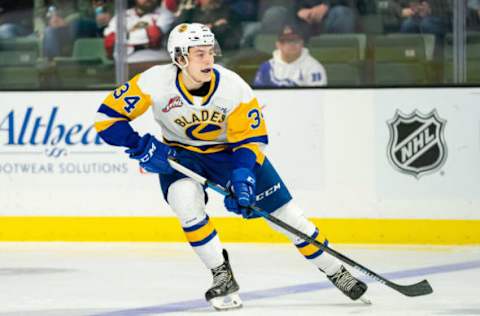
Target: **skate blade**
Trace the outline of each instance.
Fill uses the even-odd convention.
[[[370,300],[363,296],[359,298],[360,301],[367,305],[371,305],[372,303]]]
[[[233,309],[237,309],[242,307],[242,302],[239,295],[238,296],[238,292],[234,292],[236,293],[232,293],[225,296],[213,298],[209,301],[210,303],[216,310],[221,311],[229,310]]]

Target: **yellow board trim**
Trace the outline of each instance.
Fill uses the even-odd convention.
[[[109,242],[128,241],[175,242],[187,240],[178,219],[172,217],[20,217],[0,216],[0,241],[105,241]],[[375,244],[433,244],[437,245],[464,244],[480,244],[480,220],[439,220],[417,219],[312,219],[319,229],[333,244],[344,243]],[[247,221],[240,218],[226,217],[218,217],[209,219],[216,229],[221,239],[226,242],[289,242],[284,236],[273,230],[261,219]]]

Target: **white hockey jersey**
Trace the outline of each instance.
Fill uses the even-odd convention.
[[[279,50],[275,50],[273,53],[273,58],[262,64],[256,74],[254,82],[254,86],[259,87],[298,87],[321,86],[327,85],[327,75],[323,66],[315,59],[310,55],[307,48],[303,48],[301,55],[298,59],[290,63],[286,63],[281,59]]]
[[[125,145],[130,134],[135,133],[128,122],[141,115],[151,106],[155,119],[161,127],[164,140],[167,144],[183,148],[200,153],[211,153],[229,150],[235,150],[242,147],[248,148],[255,153],[257,162],[262,164],[264,159],[262,147],[268,143],[267,130],[259,104],[248,84],[235,73],[218,65],[214,66],[209,92],[203,97],[197,97],[190,94],[183,82],[183,74],[172,64],[156,66],[136,76],[124,85],[115,90],[106,98],[98,111],[98,115],[95,126],[101,137],[109,143],[115,145]]]

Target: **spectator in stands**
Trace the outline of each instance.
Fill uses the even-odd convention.
[[[223,0],[198,0],[194,2],[188,0],[183,2],[178,13],[179,15],[175,24],[195,22],[201,23],[206,25],[211,29],[220,45],[223,50],[232,50],[238,48],[240,44],[240,40],[242,36],[242,30],[240,22]]]
[[[113,0],[91,0],[91,14],[87,16],[81,18],[77,20],[72,23],[73,38],[90,37],[103,37],[103,33],[109,22],[112,18],[114,10],[113,4]]]
[[[468,9],[467,20],[467,24],[468,30],[473,31],[471,30],[479,31],[480,29],[480,0],[468,0],[467,5]]]
[[[359,15],[376,14],[381,2],[386,1],[384,0],[357,0],[356,3],[356,8]]]
[[[167,9],[172,12],[175,13],[177,12],[179,5],[181,1],[182,0],[163,0],[163,2],[166,8]]]
[[[327,77],[326,72],[323,66],[309,54],[308,49],[304,47],[304,37],[300,29],[295,24],[287,24],[281,31],[276,43],[277,49],[273,53],[273,58],[261,65],[255,77],[253,85],[256,87],[295,87],[318,86],[325,86],[327,83]]]
[[[134,7],[126,10],[127,46],[128,63],[157,61],[169,58],[167,53],[160,50],[165,35],[170,29],[175,18],[173,12],[167,9],[165,1],[160,6],[157,0],[135,0]],[[113,57],[114,48],[116,37],[116,16],[114,16],[107,27],[104,31],[104,41],[106,50],[109,57]]]
[[[257,18],[259,6],[258,8],[258,0],[223,0],[226,6],[231,8],[232,13],[242,22],[247,21],[255,21]]]
[[[467,5],[469,9],[475,11],[478,16],[480,16],[480,0],[468,0]]]
[[[451,8],[447,0],[434,0],[425,1],[400,1],[402,22],[400,28],[400,32],[405,33],[430,33],[436,35],[437,39],[442,40],[448,29],[450,17],[452,16],[451,12]]]
[[[95,36],[96,32],[96,24],[83,23],[87,18],[93,18],[93,13],[92,2],[85,0],[35,0],[34,4],[35,18],[35,31],[41,36],[43,33],[43,52],[45,57],[50,60],[57,56],[66,56],[71,54],[71,50],[74,42],[77,38],[84,37]]]
[[[400,26],[403,19],[401,15],[402,11],[402,8],[398,0],[379,0],[377,4],[377,9],[378,15],[381,19],[381,29],[386,33],[396,33],[400,32]]]
[[[33,0],[28,1],[4,0],[0,2],[0,39],[4,39],[13,38],[21,36],[26,36],[32,34],[33,30]]]
[[[264,6],[263,9],[261,5],[259,8],[259,20],[255,22],[249,22],[244,25],[243,31],[243,35],[241,41],[241,48],[249,47],[253,47],[256,36],[261,33],[273,34],[277,34],[281,30],[282,26],[291,21],[292,19],[291,15],[286,7],[282,5],[278,5],[274,4],[276,5]]]
[[[308,37],[322,33],[351,33],[355,32],[356,26],[356,16],[353,5],[349,0],[296,0],[295,9],[297,21],[304,31],[306,36]]]

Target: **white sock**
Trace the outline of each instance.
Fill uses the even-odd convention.
[[[193,249],[208,269],[216,268],[221,265],[224,261],[222,253],[222,246],[216,230],[210,221],[208,216],[205,215],[205,218],[187,227],[183,227],[186,237]]]
[[[340,269],[341,265],[341,264],[338,259],[325,252],[324,252],[316,258],[310,260],[315,264],[315,265],[329,276],[330,276],[334,274]]]
[[[192,247],[193,249],[208,269],[212,269],[217,267],[224,263],[224,259],[222,253],[222,246],[219,239],[218,234],[209,241],[209,242],[202,246]]]
[[[184,178],[175,182],[170,186],[168,194],[168,201],[173,211],[177,214],[188,241],[196,253],[208,269],[216,268],[221,265],[224,261],[222,253],[222,247],[217,233],[213,225],[210,221],[205,211],[205,198],[203,188],[200,184],[189,178]]]

